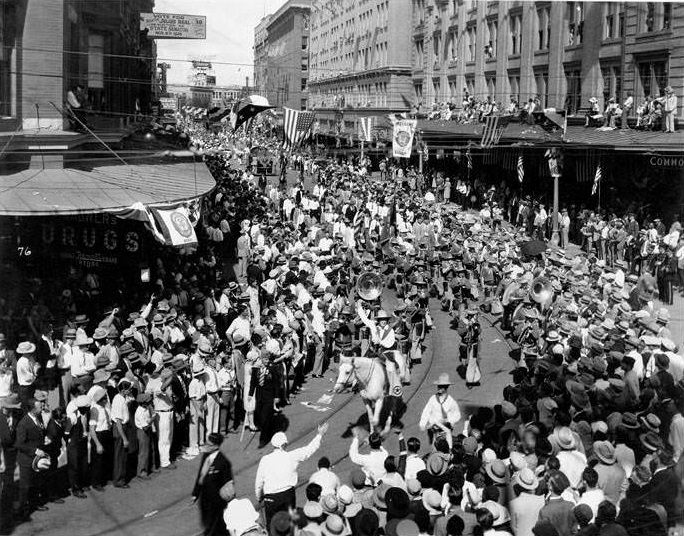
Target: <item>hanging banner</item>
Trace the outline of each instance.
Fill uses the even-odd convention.
[[[153,208],[151,209],[167,244],[167,245],[180,246],[192,245],[197,243],[197,237],[193,226],[188,216],[188,211],[183,207],[178,207],[174,209],[165,210]]]
[[[371,141],[371,135],[373,119],[372,117],[360,117],[358,123],[359,130],[358,135],[360,141],[369,142]]]
[[[417,119],[410,120],[402,119],[394,122],[393,137],[393,157],[406,158],[410,158],[414,135],[417,124]]]
[[[206,26],[207,16],[167,13],[140,13],[140,30],[143,31],[147,30],[147,37],[158,39],[206,39]]]

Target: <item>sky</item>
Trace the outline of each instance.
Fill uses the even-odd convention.
[[[157,39],[158,62],[164,61],[172,65],[167,75],[169,85],[174,84],[187,85],[191,65],[188,60],[198,59],[212,62],[218,86],[238,84],[244,85],[246,76],[250,76],[250,85],[253,78],[253,47],[254,28],[265,14],[274,13],[286,0],[155,0],[154,13],[175,13],[207,16],[207,35],[205,40],[167,39]],[[221,65],[217,62],[235,63],[244,65]],[[168,91],[174,91],[171,86]]]

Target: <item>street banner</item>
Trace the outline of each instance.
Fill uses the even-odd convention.
[[[417,120],[409,120],[403,119],[394,121],[393,138],[393,157],[406,158],[410,158],[414,135],[417,124]]]
[[[166,13],[140,13],[140,30],[143,31],[147,30],[147,37],[158,39],[206,39],[206,16]]]
[[[151,209],[162,233],[165,239],[166,245],[183,246],[197,244],[197,237],[193,226],[188,216],[188,210],[184,207],[180,206],[173,209]]]

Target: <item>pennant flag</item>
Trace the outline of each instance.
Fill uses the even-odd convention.
[[[393,157],[405,158],[409,158],[411,154],[414,134],[417,124],[417,120],[411,120],[403,119],[394,121],[393,138]]]
[[[518,156],[517,170],[518,178],[519,182],[522,183],[524,178],[524,163],[523,156],[522,154]]]
[[[230,114],[230,119],[233,130],[236,130],[249,119],[266,110],[273,108],[265,97],[257,95],[252,95],[238,101],[234,104]]]
[[[358,136],[360,141],[371,142],[371,134],[373,119],[372,115],[368,117],[363,117],[359,118],[359,129]]]
[[[486,116],[482,134],[481,147],[491,147],[498,144],[500,138],[510,118],[498,116]]]
[[[197,244],[197,239],[196,234],[185,207],[180,206],[173,209],[162,209],[152,208],[151,210],[165,239],[166,245],[183,246]]]
[[[305,137],[314,122],[315,116],[314,112],[303,112],[288,108],[283,108],[284,112],[284,149],[291,149],[298,145]]]
[[[596,195],[600,182],[602,178],[602,171],[600,161],[597,165],[596,171],[592,188],[592,194],[590,195]]]

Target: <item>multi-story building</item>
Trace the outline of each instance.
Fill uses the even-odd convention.
[[[521,102],[537,96],[544,107],[564,108],[573,113],[587,107],[590,97],[596,97],[602,107],[611,96],[621,103],[631,94],[637,102],[649,95],[660,96],[667,85],[671,85],[681,98],[684,87],[684,4],[664,2],[565,2],[443,0],[412,0],[412,31],[413,99],[425,109],[435,102],[451,101],[459,107],[465,90],[477,98],[491,97],[506,104],[511,97]],[[679,104],[681,116],[682,102],[680,97]]]
[[[266,86],[266,74],[268,50],[268,33],[267,28],[272,16],[268,14],[260,20],[255,28],[254,33],[254,43],[253,47],[254,55],[254,85],[260,95],[267,95]]]
[[[270,103],[278,107],[286,106],[297,109],[305,109],[307,102],[307,85],[309,70],[309,36],[311,0],[289,0],[276,12],[270,16],[266,29],[266,53],[255,59],[255,71],[262,73],[260,85],[264,90],[262,94],[267,96]]]
[[[70,0],[4,0],[0,7],[0,131],[16,131],[20,137],[37,128],[60,131],[67,127],[67,121],[49,102],[62,106],[67,92],[78,84],[83,86],[87,95],[87,106],[94,112],[103,112],[98,124],[104,125],[105,114],[115,118],[139,109],[149,109],[156,87],[156,44],[140,32],[140,12],[152,12],[155,0],[129,0],[117,2],[81,2]],[[118,119],[113,122],[118,129]]]
[[[392,111],[408,111],[411,105],[412,95],[410,34],[411,30],[411,0],[372,0],[333,2],[329,0],[320,0],[314,3],[312,16],[309,85],[309,107],[316,110],[323,129],[334,122],[338,130],[354,129],[355,117],[386,113]]]

